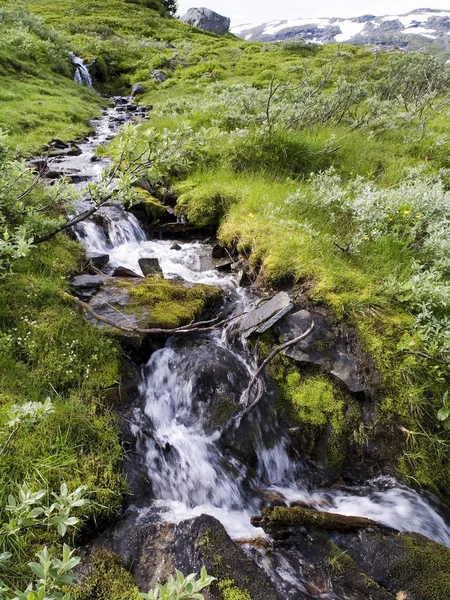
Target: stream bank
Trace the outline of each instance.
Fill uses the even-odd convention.
[[[129,449],[125,470],[133,497],[120,522],[93,543],[94,548],[107,546],[120,554],[143,588],[163,579],[175,566],[189,572],[204,562],[221,578],[213,597],[230,599],[231,589],[237,598],[345,598],[367,598],[367,589],[363,589],[365,566],[355,566],[358,582],[351,590],[341,574],[349,565],[335,567],[336,556],[351,550],[333,550],[333,546],[350,548],[357,555],[357,538],[338,539],[316,532],[314,527],[288,533],[273,541],[251,525],[250,518],[268,505],[299,503],[323,511],[366,516],[400,531],[414,530],[449,546],[449,530],[443,508],[431,497],[415,492],[383,473],[383,465],[374,479],[363,477],[363,463],[357,476],[330,483],[330,477],[343,474],[324,470],[319,457],[314,465],[301,440],[309,432],[290,431],[289,418],[279,420],[276,409],[277,388],[267,379],[265,401],[224,445],[220,437],[221,426],[240,408],[242,395],[258,364],[251,344],[232,325],[199,337],[161,339],[139,355],[139,362],[132,365],[136,378],[129,386],[128,399],[118,407],[123,435]],[[117,206],[103,207],[95,217],[77,226],[76,235],[86,248],[91,263],[103,263],[87,299],[110,307],[112,298],[100,299],[112,280],[135,287],[143,276],[140,259],[157,260],[165,281],[178,281],[175,286],[213,286],[223,294],[221,310],[226,316],[254,311],[261,298],[251,289],[240,286],[236,275],[215,269],[212,244],[184,238],[155,239],[134,215]],[[318,400],[335,404],[337,389],[343,398],[340,406],[305,415],[316,421],[334,417],[346,436],[345,424],[351,412],[362,411],[372,383],[352,345],[351,336],[342,324],[332,324],[322,314],[314,314],[297,305],[295,313],[280,320],[273,332],[280,340],[305,327],[312,318],[318,323],[314,339],[296,349],[290,360],[297,360],[312,371],[307,376],[319,390]],[[110,109],[97,125],[99,134],[79,145],[79,155],[51,158],[52,171],[71,175],[75,185],[97,178],[106,163],[93,158],[96,145],[107,140],[133,111],[119,109],[130,105],[130,100],[117,99],[115,108]],[[392,598],[406,578],[382,583],[382,589],[370,578],[375,598]],[[274,373],[279,385],[286,379],[293,386],[300,383],[290,362],[285,372]],[[127,300],[121,300],[111,313],[116,316],[119,306],[126,323],[132,323]],[[138,277],[129,278],[117,277],[117,268],[127,269]],[[178,236],[186,230],[186,224],[172,220]],[[401,560],[394,550],[385,553],[383,560]],[[384,529],[381,534],[394,542],[399,536]],[[198,316],[206,306],[199,306],[193,316]],[[305,397],[315,388],[308,386]]]

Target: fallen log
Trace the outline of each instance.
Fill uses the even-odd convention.
[[[267,533],[271,534],[281,532],[288,529],[302,527],[320,529],[332,531],[352,531],[369,527],[379,527],[379,524],[367,518],[354,516],[348,516],[332,513],[323,512],[312,509],[297,507],[284,507],[277,506],[273,507],[268,507],[263,509],[260,516],[255,516],[251,518],[251,523],[256,527],[260,527]]]

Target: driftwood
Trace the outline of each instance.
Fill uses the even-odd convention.
[[[63,298],[69,300],[78,306],[82,310],[90,315],[96,320],[120,331],[131,334],[144,335],[190,335],[194,333],[207,333],[224,326],[242,316],[244,313],[236,315],[227,319],[220,320],[220,317],[207,321],[192,322],[187,325],[172,329],[158,328],[152,328],[146,329],[133,326],[121,325],[100,315],[93,310],[90,305],[67,293],[63,293]]]
[[[247,406],[235,416],[231,418],[225,426],[221,435],[224,436],[233,426],[237,428],[243,418],[253,411],[262,399],[264,391],[264,385],[260,376],[271,361],[281,352],[296,344],[309,336],[315,328],[315,324],[313,321],[308,330],[301,335],[275,348],[263,362],[252,378],[243,396]],[[254,401],[250,404],[248,404],[253,387],[257,384],[258,386],[256,397]]]
[[[333,531],[353,531],[364,528],[371,527],[380,527],[378,523],[364,517],[352,516],[347,516],[334,513],[330,513],[299,507],[268,507],[262,510],[261,516],[255,516],[251,518],[251,523],[256,527],[260,527],[267,533],[271,534],[284,531],[288,529],[305,527]]]

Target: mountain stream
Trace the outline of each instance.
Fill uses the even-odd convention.
[[[304,466],[292,458],[274,412],[268,405],[253,412],[248,433],[256,453],[256,463],[250,467],[230,448],[221,443],[219,430],[211,426],[207,394],[202,377],[202,365],[206,360],[214,377],[224,378],[224,385],[242,393],[257,367],[254,355],[246,341],[234,332],[232,324],[224,329],[186,339],[169,338],[164,347],[153,352],[147,362],[140,366],[139,397],[133,410],[132,431],[153,492],[140,512],[157,509],[163,521],[178,522],[204,513],[217,517],[234,539],[254,537],[265,533],[250,524],[250,516],[259,514],[261,506],[261,490],[282,494],[288,501],[303,501],[322,510],[355,516],[364,516],[399,530],[415,531],[450,547],[450,528],[446,520],[445,509],[430,495],[413,490],[390,477],[381,477],[358,486],[340,485],[323,488],[311,486]],[[234,275],[219,273],[208,260],[212,247],[199,241],[178,241],[182,250],[172,248],[173,240],[150,239],[136,218],[119,204],[102,208],[103,226],[91,219],[78,225],[75,233],[88,251],[97,254],[109,254],[109,270],[121,265],[140,273],[138,262],[139,257],[157,257],[165,277],[218,286],[223,289],[228,314],[237,314],[251,309],[259,299],[251,290],[240,287]],[[96,146],[107,142],[134,113],[123,110],[133,99],[116,98],[114,107],[106,109],[101,118],[94,121],[95,133],[79,145],[81,155],[52,159],[51,168],[74,177],[77,186],[98,179],[108,160],[94,158]]]

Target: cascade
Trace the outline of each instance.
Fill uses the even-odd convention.
[[[72,53],[71,54],[71,58],[72,62],[75,67],[74,82],[84,85],[89,88],[93,90],[92,79],[88,69],[83,60],[79,57]]]
[[[139,455],[152,489],[152,495],[146,499],[146,507],[159,511],[159,519],[176,523],[200,514],[209,514],[220,520],[232,537],[243,538],[263,534],[250,524],[250,516],[259,512],[261,490],[282,494],[289,501],[304,502],[321,510],[356,516],[365,516],[401,531],[415,531],[450,547],[450,528],[437,501],[388,477],[367,481],[362,485],[311,489],[304,466],[292,459],[281,427],[273,410],[265,405],[250,415],[245,433],[253,448],[255,460],[251,467],[233,447],[224,447],[220,438],[220,428],[210,419],[214,406],[214,385],[225,387],[238,401],[257,367],[254,356],[247,344],[230,325],[222,331],[187,339],[169,338],[163,348],[155,351],[140,369],[140,383],[130,422]],[[158,258],[165,277],[220,286],[226,295],[229,314],[239,314],[252,308],[257,301],[251,292],[240,287],[234,275],[222,275],[210,265],[205,267],[199,257],[211,254],[211,247],[204,243],[183,241],[178,249],[172,248],[172,241],[150,239],[135,217],[120,206],[105,206],[96,216],[76,226],[75,234],[90,253],[108,253],[111,267],[124,266],[139,272],[138,259],[151,256]],[[82,146],[83,155],[70,158],[71,168],[76,166],[93,182],[100,174],[86,168],[97,144],[105,142],[105,133],[118,115],[115,109],[109,109],[96,125],[97,134]],[[283,576],[278,582],[281,588],[288,578],[300,591],[302,584],[289,570],[290,566],[274,553],[272,557],[261,554],[260,565],[272,572],[276,561]],[[74,63],[81,66],[87,71],[81,60],[74,56]]]

